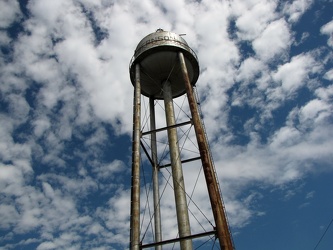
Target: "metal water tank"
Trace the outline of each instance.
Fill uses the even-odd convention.
[[[130,76],[132,84],[135,85],[135,65],[139,63],[140,65],[141,91],[143,95],[157,99],[163,99],[162,86],[163,82],[168,81],[171,83],[172,95],[173,98],[177,97],[185,93],[185,87],[178,56],[178,52],[182,52],[184,55],[190,81],[193,86],[195,85],[199,75],[199,66],[197,57],[194,51],[190,48],[185,40],[180,35],[159,29],[157,31],[148,35],[141,40],[137,46],[133,57],[130,63]]]

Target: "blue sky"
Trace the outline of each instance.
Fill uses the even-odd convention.
[[[197,84],[206,129],[219,179],[236,249],[275,250],[314,249],[333,217],[333,84],[333,0],[297,0],[293,1],[247,0],[220,1],[214,0],[191,1],[179,0],[164,1],[154,0],[59,0],[55,1],[35,0],[26,1],[2,0],[0,4],[0,213],[0,249],[127,249],[129,241],[129,225],[132,107],[133,88],[129,77],[128,66],[137,44],[143,37],[159,28],[182,34],[199,58],[200,74]],[[167,185],[168,171],[164,169],[161,173],[161,190],[166,186],[163,202],[164,238],[176,237],[177,233],[172,211],[172,189]],[[196,203],[211,218],[205,197],[205,183],[199,175]],[[329,227],[316,250],[332,249],[333,229]],[[184,166],[187,190],[191,190],[198,175]],[[164,125],[162,104],[157,104],[158,127]],[[188,117],[179,109],[179,123]],[[179,97],[174,101],[180,108],[185,97]],[[148,230],[145,242],[152,240]],[[142,187],[143,205],[146,190]],[[184,142],[189,148],[194,147],[190,142]],[[212,249],[210,245],[198,249]]]

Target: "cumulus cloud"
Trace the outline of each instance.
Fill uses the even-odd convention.
[[[276,2],[272,1],[236,1],[232,6],[232,14],[236,16],[236,26],[238,29],[238,35],[239,39],[252,41],[261,35],[261,34],[266,28],[269,23],[273,21],[278,17],[278,13],[275,11],[277,6]]]
[[[284,56],[291,43],[291,35],[287,24],[284,19],[279,19],[269,24],[266,28],[261,34],[260,36],[253,41],[253,48],[259,58],[264,61],[270,60],[278,55],[279,57]]]
[[[252,57],[248,58],[242,62],[239,68],[239,72],[238,72],[236,80],[239,81],[246,82],[250,82],[254,80],[258,74],[261,74],[262,70],[266,68],[265,67],[264,63],[260,60],[259,60]]]
[[[330,22],[321,27],[321,33],[326,35],[329,36],[328,40],[327,42],[330,47],[333,47],[333,21],[330,21]]]
[[[294,92],[299,88],[307,83],[307,79],[312,74],[320,70],[320,64],[317,62],[315,60],[311,54],[302,54],[291,58],[290,62],[288,62],[280,66],[277,70],[273,75],[273,80],[280,83],[282,88],[284,92],[290,94]]]
[[[18,21],[21,16],[22,16],[21,12],[19,8],[19,3],[16,1],[3,1],[0,3],[0,7],[2,11],[2,14],[0,18],[0,27],[2,28],[6,28],[12,24],[13,22]]]
[[[287,2],[285,3],[283,9],[284,15],[285,13],[288,17],[288,21],[289,21],[292,23],[297,22],[304,13],[307,9],[308,10],[313,3],[315,1],[311,0],[295,0],[297,1]]]

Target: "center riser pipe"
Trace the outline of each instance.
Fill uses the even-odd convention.
[[[159,242],[162,241],[161,217],[160,210],[160,200],[158,174],[159,176],[159,170],[157,154],[157,149],[156,128],[155,113],[154,98],[150,96],[149,100],[150,112],[150,127],[153,132],[151,134],[151,157],[153,164],[153,192],[154,210],[154,214],[155,236],[155,242]],[[155,250],[161,250],[162,246],[158,245],[156,247],[155,245]]]
[[[175,199],[178,228],[180,237],[191,236],[189,217],[188,212],[183,174],[179,148],[178,141],[177,131],[175,127],[172,127],[167,129],[168,137],[170,154],[171,162],[171,166]],[[163,93],[165,108],[167,126],[174,126],[176,122],[175,123],[175,118],[172,95],[171,86],[170,82],[167,81],[163,83]],[[192,239],[180,240],[181,250],[192,250]]]

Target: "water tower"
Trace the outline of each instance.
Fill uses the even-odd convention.
[[[132,162],[130,237],[130,249],[135,250],[154,247],[156,249],[162,249],[162,245],[178,241],[182,250],[189,250],[193,248],[192,239],[212,234],[218,239],[221,249],[230,250],[234,249],[218,184],[207,140],[202,123],[193,89],[199,76],[199,66],[197,56],[180,35],[159,29],[157,31],[146,36],[138,44],[130,64],[130,77],[134,88],[133,121]],[[189,123],[193,124],[201,161],[206,183],[215,225],[212,231],[194,234],[191,232],[182,164],[185,160],[181,158],[178,142],[177,127],[183,124],[176,124],[173,99],[186,94],[191,116]],[[151,135],[151,144],[149,153],[152,170],[154,213],[154,242],[147,244],[143,244],[140,239],[140,158],[142,146],[140,142],[142,136],[141,123],[141,95],[149,98],[150,116],[150,131],[144,133]],[[166,130],[168,140],[173,187],[179,237],[172,239],[162,239],[162,226],[160,206],[159,173],[159,167],[157,157],[156,133],[161,130]],[[156,100],[164,100],[166,127],[162,128],[156,128],[154,102]]]

